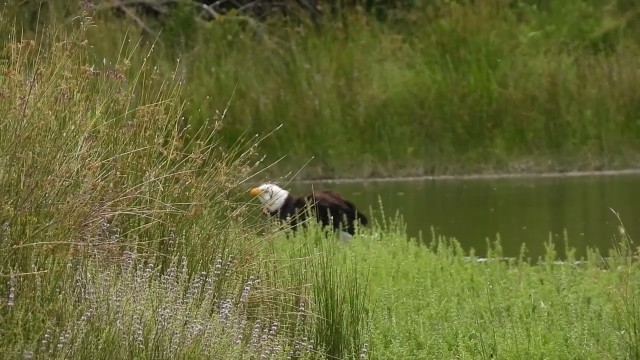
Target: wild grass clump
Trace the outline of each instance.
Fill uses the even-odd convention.
[[[213,269],[189,276],[187,261],[179,265],[173,263],[163,271],[150,262],[144,263],[128,258],[117,265],[91,264],[75,269],[75,277],[60,284],[55,295],[66,299],[57,303],[61,308],[54,314],[61,317],[58,322],[51,321],[50,314],[39,314],[43,321],[44,331],[31,341],[13,337],[15,343],[4,345],[5,353],[15,357],[62,358],[151,358],[166,359],[203,357],[208,358],[220,356],[239,359],[260,358],[280,359],[292,354],[290,336],[283,332],[276,312],[273,318],[265,317],[266,311],[257,316],[256,305],[261,303],[258,281],[252,277],[247,278],[244,289],[239,293],[227,283],[237,283],[237,275],[229,272],[230,266],[219,259]],[[30,311],[30,304],[22,295],[14,304],[7,304],[9,313],[25,313]],[[7,327],[5,335],[11,335],[15,329]],[[302,351],[299,355],[308,355],[309,351]]]
[[[299,305],[304,289],[298,278],[287,278],[274,267],[263,267],[264,259],[270,259],[266,243],[270,234],[254,223],[243,185],[255,170],[257,138],[238,140],[234,146],[220,148],[220,127],[224,126],[224,113],[211,112],[215,122],[191,132],[184,120],[180,83],[162,75],[147,53],[124,42],[114,61],[97,59],[88,35],[94,23],[86,12],[72,21],[78,27],[72,31],[51,25],[34,34],[3,27],[1,33],[11,34],[2,49],[0,101],[0,348],[4,357],[11,358],[208,358],[321,358],[325,355],[300,339],[312,337],[312,315]],[[3,19],[2,27],[12,23]]]
[[[294,233],[274,239],[272,250],[290,261],[290,266],[282,267],[282,260],[272,263],[286,273],[284,277],[302,286],[297,292],[304,295],[300,299],[298,312],[306,314],[306,320],[310,326],[306,333],[299,336],[300,342],[331,359],[367,358],[369,331],[369,308],[368,287],[369,279],[366,272],[357,272],[360,267],[359,261],[353,259],[350,253],[345,251],[345,244],[337,238],[335,234],[309,221],[306,227],[298,230]]]
[[[240,145],[229,152],[222,152],[216,147],[217,127],[208,127],[194,137],[185,136],[181,102],[177,101],[179,85],[169,82],[161,83],[154,69],[145,67],[128,71],[128,54],[122,54],[118,63],[94,64],[88,55],[89,43],[79,34],[64,35],[63,30],[52,28],[45,32],[55,34],[31,39],[20,38],[15,32],[3,51],[8,60],[3,64],[1,141],[0,150],[0,172],[2,187],[3,244],[12,249],[2,253],[6,270],[29,272],[34,261],[39,262],[58,255],[73,256],[95,253],[118,256],[125,250],[140,254],[155,254],[173,250],[178,255],[189,255],[195,269],[214,260],[212,249],[227,249],[234,238],[234,248],[239,249],[244,236],[228,224],[241,222],[236,186],[250,173],[249,162],[256,147]],[[207,234],[219,235],[206,239]],[[189,238],[188,246],[182,241]]]
[[[610,291],[610,295],[613,300],[615,315],[614,319],[617,327],[617,334],[620,341],[625,344],[624,351],[625,358],[632,359],[640,359],[640,283],[637,276],[638,268],[638,259],[640,255],[640,247],[636,245],[631,237],[627,232],[621,219],[619,214],[614,211],[620,222],[618,240],[612,252],[611,260],[608,265],[617,272]]]

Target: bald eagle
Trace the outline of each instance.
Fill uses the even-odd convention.
[[[293,230],[307,219],[307,209],[311,210],[313,214],[323,227],[332,227],[334,231],[340,230],[352,236],[355,234],[356,221],[363,225],[367,225],[368,221],[367,217],[356,209],[355,205],[334,191],[315,191],[303,197],[297,197],[292,195],[287,191],[274,184],[267,183],[250,190],[250,194],[259,198],[264,207],[264,212],[290,224]]]

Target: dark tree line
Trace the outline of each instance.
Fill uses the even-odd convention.
[[[411,7],[416,0],[103,0],[103,4],[125,14],[134,14],[157,17],[170,16],[178,7],[189,8],[198,16],[207,20],[214,20],[218,17],[231,13],[245,15],[260,19],[276,13],[289,17],[296,17],[305,16],[316,22],[320,22],[323,16],[329,14],[335,14],[340,11],[348,8],[359,7],[365,10],[379,14],[391,9]]]

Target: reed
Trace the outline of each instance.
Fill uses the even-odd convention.
[[[96,62],[88,34],[95,23],[87,13],[73,20],[76,29],[48,26],[33,35],[2,29],[10,37],[2,49],[0,92],[0,314],[0,348],[5,358],[217,358],[289,358],[322,358],[324,353],[308,348],[297,349],[300,343],[293,330],[307,334],[314,324],[303,315],[297,302],[303,293],[289,290],[299,284],[275,269],[261,266],[269,258],[269,234],[255,219],[243,185],[256,171],[258,138],[239,139],[234,146],[221,149],[219,128],[212,124],[192,133],[185,131],[179,81],[164,77],[149,59],[149,53],[123,45],[116,62]],[[140,66],[131,70],[134,57]],[[331,330],[343,333],[340,326]]]

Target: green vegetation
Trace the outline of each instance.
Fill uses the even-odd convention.
[[[369,319],[367,338],[370,359],[636,359],[640,358],[637,327],[640,323],[638,263],[630,258],[632,247],[629,239],[623,235],[618,250],[605,260],[598,252],[591,252],[585,262],[575,262],[571,252],[562,255],[567,261],[558,262],[553,245],[549,243],[546,256],[538,262],[526,259],[500,260],[501,246],[496,242],[488,259],[477,259],[465,253],[456,242],[434,235],[428,247],[406,241],[401,225],[395,224],[390,228],[380,227],[346,244],[335,245],[350,260],[359,276],[368,279]],[[310,242],[313,236],[294,240]]]
[[[319,33],[304,27],[268,27],[272,41],[261,40],[252,32],[230,30],[228,24],[210,24],[191,48],[182,55],[192,76],[188,80],[192,104],[199,108],[205,97],[236,92],[229,113],[235,134],[246,130],[263,133],[283,123],[283,128],[263,147],[273,159],[287,155],[286,169],[294,171],[312,156],[316,156],[301,176],[327,177],[438,173],[493,170],[538,170],[538,166],[551,169],[616,167],[637,160],[640,111],[638,5],[622,14],[599,1],[552,3],[542,6],[525,2],[479,1],[461,5],[457,2],[437,2],[432,6],[401,13],[382,24],[365,14],[347,13],[341,21],[330,21]],[[224,36],[230,37],[227,41],[216,41]],[[216,46],[204,45],[211,40]]]
[[[126,30],[135,44],[141,35],[143,48],[156,41],[155,62],[164,73],[176,72],[185,83],[185,115],[194,129],[214,121],[215,112],[227,107],[221,142],[230,147],[241,134],[265,134],[283,126],[260,147],[271,161],[286,157],[268,173],[280,175],[301,168],[311,157],[315,158],[300,172],[300,177],[332,177],[405,175],[474,172],[602,169],[637,165],[640,134],[640,76],[638,72],[640,53],[640,7],[635,2],[590,0],[568,2],[491,0],[487,1],[433,1],[388,11],[383,18],[354,8],[335,14],[326,14],[318,27],[299,21],[290,21],[274,15],[263,23],[232,14],[211,22],[196,21],[191,8],[183,8],[167,19],[157,37],[153,32],[160,29],[152,19],[146,22],[152,33],[141,31],[125,17],[114,18],[106,9],[97,11],[98,27],[90,33],[99,60],[116,58]]]
[[[0,338],[2,358],[59,358],[72,359],[151,358],[155,359],[202,358],[318,358],[327,354],[345,358],[359,346],[364,315],[354,307],[362,305],[360,283],[347,284],[355,291],[353,301],[344,304],[341,297],[311,301],[314,288],[308,288],[314,274],[338,274],[322,255],[301,265],[287,258],[276,258],[267,246],[271,236],[251,218],[257,209],[248,205],[243,183],[254,171],[257,141],[238,141],[234,147],[220,151],[218,130],[212,128],[186,136],[181,117],[180,87],[161,79],[157,71],[145,64],[130,72],[131,54],[122,50],[118,62],[98,68],[92,63],[91,44],[85,37],[91,19],[79,17],[80,30],[67,34],[64,29],[50,28],[35,40],[24,40],[12,32],[2,51],[0,94]],[[310,316],[329,306],[333,312],[345,307],[345,316],[325,322]],[[334,278],[320,278],[313,281],[336,294],[342,284]]]
[[[456,241],[433,234],[427,246],[406,239],[401,220],[377,225],[346,244],[325,238],[316,226],[291,238],[280,237],[273,242],[277,253],[298,254],[291,248],[304,249],[300,254],[325,254],[329,265],[314,268],[316,276],[314,298],[321,299],[332,296],[346,303],[363,297],[353,292],[356,282],[366,282],[366,305],[356,308],[366,314],[367,324],[360,356],[375,359],[528,359],[533,358],[568,359],[640,359],[640,345],[637,328],[640,322],[637,248],[623,230],[617,241],[615,249],[606,254],[590,249],[586,258],[576,260],[573,248],[560,255],[553,243],[546,243],[546,253],[541,259],[529,259],[523,246],[520,258],[503,258],[500,242],[493,242],[488,258],[477,258],[463,250]],[[330,307],[316,309],[321,317],[331,321],[339,302],[332,302]],[[340,280],[339,293],[333,293],[335,288],[327,287],[326,275]],[[344,329],[362,329],[356,316],[350,318]]]
[[[95,42],[100,33],[86,14],[69,21],[76,29],[48,27],[34,34],[4,27],[12,23],[0,17],[0,32],[6,40],[0,52],[0,351],[6,359],[95,359],[128,358],[161,359],[219,358],[223,359],[448,358],[640,358],[638,267],[630,240],[623,235],[620,249],[605,262],[594,252],[583,265],[562,264],[554,264],[554,250],[550,244],[544,264],[535,266],[522,259],[505,263],[497,260],[501,251],[497,245],[487,262],[467,258],[455,243],[436,238],[429,247],[407,242],[401,223],[373,225],[350,243],[339,243],[314,227],[290,237],[264,224],[257,207],[248,204],[246,190],[260,171],[258,145],[278,150],[278,134],[266,139],[237,137],[230,141],[236,119],[244,119],[237,105],[249,93],[239,87],[229,108],[219,107],[217,113],[200,104],[212,121],[198,123],[193,99],[185,104],[182,86],[166,73],[162,57],[156,58],[143,43]],[[102,61],[97,47],[111,48],[111,60]],[[193,126],[185,126],[186,113]],[[250,97],[244,110],[252,109]]]

